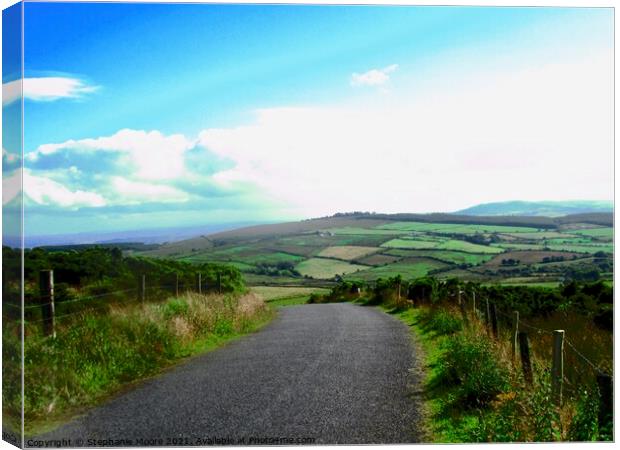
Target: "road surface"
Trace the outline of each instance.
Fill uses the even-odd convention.
[[[27,446],[40,445],[43,440],[62,439],[71,446],[146,445],[151,446],[168,445],[277,444],[400,443],[417,442],[421,438],[418,429],[421,418],[418,401],[411,394],[416,381],[410,371],[413,355],[407,326],[374,308],[348,304],[296,305],[281,309],[278,318],[260,332],[247,336],[215,351],[196,357],[112,400],[52,432],[27,442]]]

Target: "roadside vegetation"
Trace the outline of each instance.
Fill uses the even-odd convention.
[[[27,256],[28,266],[24,350],[24,374],[25,384],[24,413],[26,434],[38,433],[105,399],[126,386],[153,375],[185,358],[217,347],[239,336],[255,331],[271,319],[275,312],[259,295],[247,291],[237,270],[229,266],[207,265],[196,266],[181,262],[128,257],[117,254],[115,250],[99,248],[67,253],[38,251]],[[5,358],[3,377],[3,407],[7,417],[19,417],[21,408],[20,322],[6,295],[3,299],[5,312],[16,317],[5,316],[3,326],[3,350]],[[40,302],[35,285],[34,267],[54,268],[58,290],[55,336],[49,335],[42,323]],[[136,288],[118,290],[135,282],[145,269],[153,289],[147,289],[145,301],[136,297]],[[195,276],[198,270],[205,277],[201,293],[196,293]],[[180,281],[177,295],[177,285],[168,286],[171,277]]]
[[[608,441],[613,439],[612,416],[599,417],[603,401],[595,379],[598,372],[613,374],[613,344],[611,307],[613,299],[613,289],[603,283],[584,283],[570,282],[556,289],[515,286],[484,286],[455,279],[443,281],[428,277],[406,282],[400,277],[379,280],[372,286],[357,282],[343,282],[326,295],[312,296],[311,303],[348,301],[379,306],[410,326],[414,338],[423,348],[426,359],[425,395],[429,411],[429,425],[435,442],[509,442]],[[553,401],[550,368],[553,329],[565,329],[567,341],[564,352],[564,370],[563,399],[560,407]],[[519,347],[512,353],[513,325],[510,319],[512,311],[519,311],[522,322],[521,329],[528,331],[533,375],[531,382],[525,378],[519,357]],[[498,314],[498,330],[495,336],[485,316],[487,298],[495,304]],[[477,292],[478,301],[474,310],[472,292]],[[462,308],[457,301],[460,290]],[[588,362],[596,364],[596,371]]]

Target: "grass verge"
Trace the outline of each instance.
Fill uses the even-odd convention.
[[[559,409],[550,400],[552,396],[549,370],[535,360],[533,385],[526,384],[519,369],[512,364],[509,346],[488,337],[482,324],[474,318],[465,326],[457,311],[446,307],[424,307],[385,309],[410,327],[412,333],[423,350],[426,370],[424,384],[425,398],[429,413],[430,440],[437,443],[494,442],[609,441],[612,435],[612,429],[607,427],[599,430],[597,421],[598,401],[597,392],[583,390],[575,400],[567,401]]]
[[[157,374],[183,359],[218,347],[238,337],[256,330],[270,321],[275,312],[256,294],[237,295],[201,295],[188,293],[159,304],[110,305],[106,313],[86,313],[72,323],[60,326],[56,338],[45,338],[36,328],[29,329],[25,341],[25,393],[24,412],[27,436],[41,433],[119,392],[138,381]],[[5,408],[19,409],[19,399],[4,398]],[[19,343],[13,335],[5,335],[5,342]]]

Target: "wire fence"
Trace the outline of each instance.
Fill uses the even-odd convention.
[[[85,295],[78,293],[72,298],[67,298],[66,291],[60,299],[57,293],[55,296],[53,270],[45,270],[40,273],[40,283],[38,296],[32,300],[22,305],[3,301],[3,319],[8,321],[21,322],[26,326],[41,326],[45,335],[56,336],[56,325],[64,323],[78,317],[84,317],[85,314],[108,311],[113,304],[127,305],[142,302],[149,302],[160,301],[189,291],[201,293],[214,292],[222,292],[222,279],[224,275],[218,272],[215,280],[209,280],[200,273],[195,274],[196,278],[194,284],[176,274],[174,282],[157,283],[149,282],[146,274],[139,277],[138,287],[122,289],[102,293]]]

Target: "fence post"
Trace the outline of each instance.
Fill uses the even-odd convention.
[[[486,303],[485,316],[485,322],[488,336],[489,335],[491,335],[491,317],[489,299],[487,298],[485,299]]]
[[[522,367],[525,379],[530,385],[533,381],[531,364],[529,346],[527,333],[519,331],[518,334],[519,345]]]
[[[145,302],[146,298],[146,275],[143,274],[141,277],[140,290],[140,298],[142,302]]]
[[[476,294],[474,289],[472,289],[472,310],[475,318],[479,316],[478,315],[476,307]]]
[[[201,273],[198,273],[197,276],[197,292],[200,294],[202,294],[202,280]]]
[[[515,361],[517,345],[518,345],[517,339],[518,341],[519,321],[519,312],[517,311],[513,311],[513,330],[511,342],[512,348],[512,358],[513,364]]]
[[[613,381],[612,376],[606,374],[600,373],[596,377],[600,397],[599,398],[599,408],[598,417],[599,429],[605,426],[609,422],[611,422],[613,415],[613,388],[612,383]]]
[[[40,291],[40,298],[42,310],[43,325],[44,333],[48,336],[56,337],[55,326],[55,315],[54,292],[54,281],[53,270],[40,270],[40,281],[39,285]]]
[[[554,330],[553,334],[554,336],[552,358],[552,368],[551,372],[552,378],[552,396],[555,403],[559,406],[561,406],[562,399],[563,377],[563,362],[564,330]]]
[[[463,292],[459,288],[458,295],[458,302],[463,322],[467,327],[469,325],[468,318],[466,312],[465,304],[464,303],[461,296]]]
[[[179,295],[179,277],[178,273],[176,274],[175,275],[175,297],[178,297]]]
[[[221,274],[219,271],[217,275],[217,279],[218,293],[222,294],[221,293],[222,289],[221,278]]]
[[[491,315],[491,322],[493,335],[496,339],[498,336],[498,329],[496,303],[491,303],[490,307],[491,307],[490,311]]]

